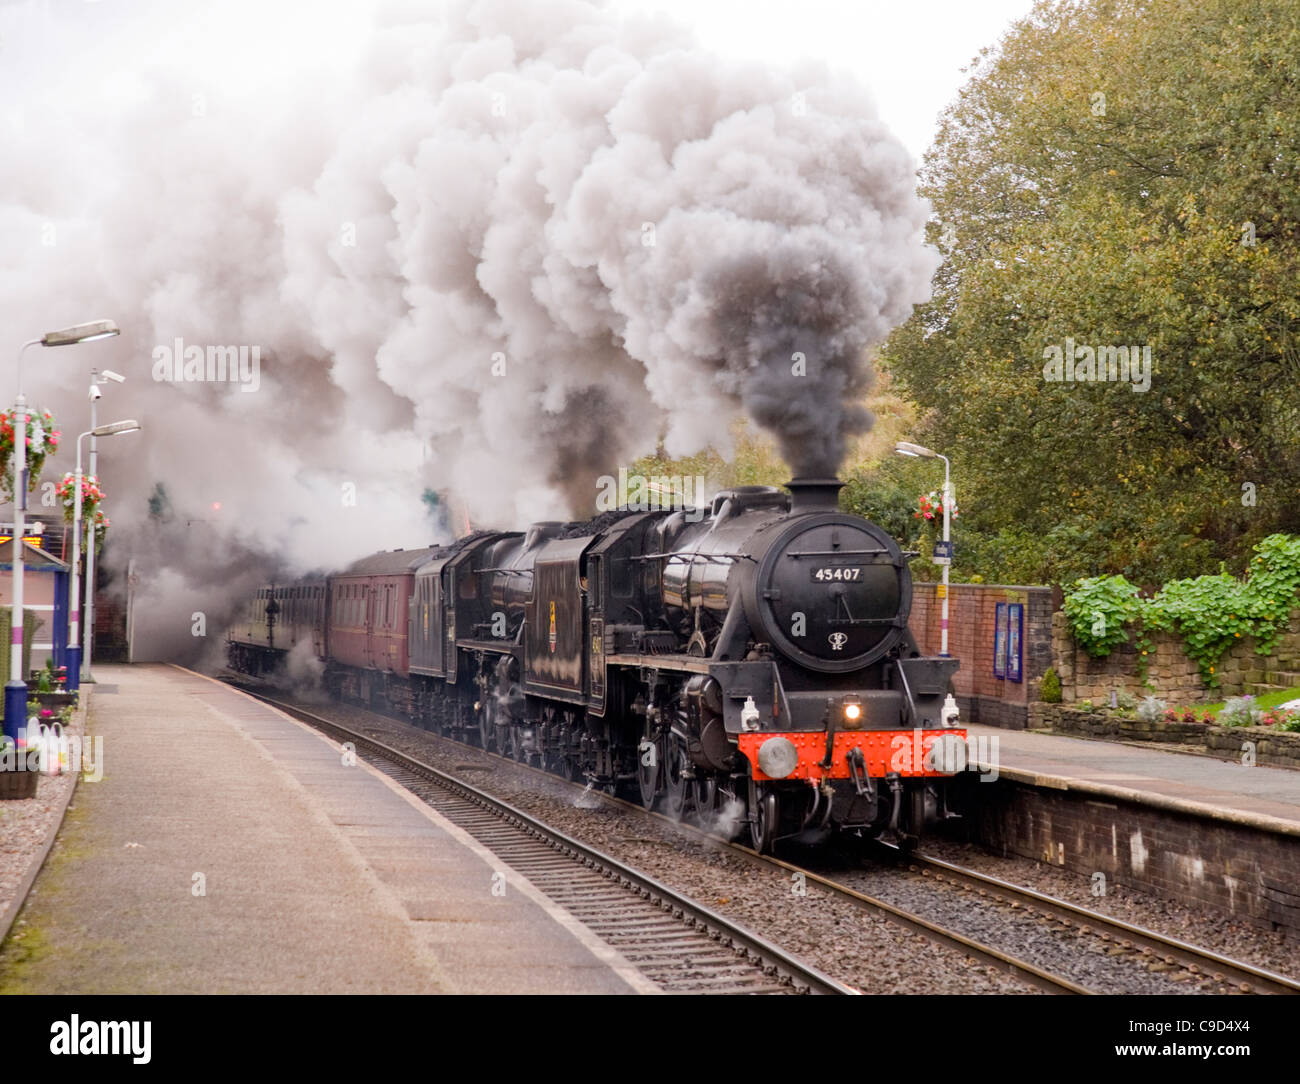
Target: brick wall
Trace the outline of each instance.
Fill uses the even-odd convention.
[[[1039,680],[1052,659],[1051,613],[1052,609],[1050,588],[975,584],[950,584],[949,589],[949,653],[961,661],[961,667],[954,679],[954,691],[966,721],[1011,728],[1023,728],[1026,724],[1028,702],[1036,698]],[[995,677],[993,663],[997,604],[1007,602],[1022,603],[1025,608],[1022,633],[1023,681],[1017,682]],[[938,596],[939,583],[915,583],[909,627],[923,653],[939,654],[941,639],[941,601]]]
[[[1101,872],[1110,881],[1163,897],[1210,906],[1265,927],[1300,933],[1300,837],[1278,834],[1247,826],[1094,796],[1041,789],[1006,780],[986,784],[971,779],[958,798],[975,823],[967,826],[994,853],[1011,854],[1059,865],[1087,878]]]

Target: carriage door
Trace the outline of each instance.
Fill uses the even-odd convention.
[[[373,584],[367,583],[365,587],[365,641],[364,656],[368,665],[372,667],[376,666],[375,653],[375,641],[374,636],[378,602],[377,592]]]
[[[587,563],[587,591],[589,678],[589,701],[591,713],[598,716],[604,714],[605,688],[606,679],[602,583],[602,557],[589,557]]]

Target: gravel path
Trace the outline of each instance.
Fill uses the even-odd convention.
[[[867,993],[1026,993],[1034,990],[1018,980],[904,930],[810,884],[805,887],[787,873],[762,869],[718,844],[591,795],[581,800],[576,790],[563,782],[351,705],[297,701],[305,709],[353,727],[483,789],[565,833],[594,846],[747,927],[832,976]]]
[[[74,785],[75,776],[69,773],[56,776],[42,774],[38,782],[36,797],[29,799],[0,801],[0,914],[4,913],[16,896],[33,865],[37,860],[60,813],[65,798]],[[69,736],[83,734],[84,713],[76,713],[68,730]]]

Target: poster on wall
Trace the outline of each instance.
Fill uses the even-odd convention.
[[[998,603],[996,607],[995,636],[993,659],[993,673],[996,678],[1006,678],[1006,662],[1008,623],[1008,603]]]
[[[1006,676],[1011,682],[1022,682],[1022,653],[1021,646],[1023,626],[1023,603],[1013,603],[1008,605]]]

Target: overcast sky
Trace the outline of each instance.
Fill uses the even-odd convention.
[[[159,59],[184,57],[186,65],[226,82],[232,91],[260,81],[292,84],[301,66],[324,67],[347,60],[361,38],[373,0],[227,0],[199,5],[161,0],[0,0],[0,87],[4,108],[11,116],[28,98],[93,86],[97,96],[130,98],[135,73]],[[1030,12],[1033,0],[787,0],[775,4],[748,0],[610,0],[619,8],[664,11],[692,28],[707,46],[726,55],[784,63],[810,56],[852,71],[873,90],[884,118],[917,158],[930,145],[939,112],[953,99],[964,80],[962,70],[982,47],[995,43],[1012,21]],[[147,45],[141,48],[141,26],[148,28]]]
[[[781,62],[808,56],[854,71],[874,92],[884,118],[918,160],[933,139],[937,117],[965,81],[962,71],[984,46],[994,44],[1009,26],[1032,9],[1032,0],[784,0],[778,3],[756,3],[751,0],[615,0],[621,8],[666,11],[693,28],[704,43],[719,52]]]

